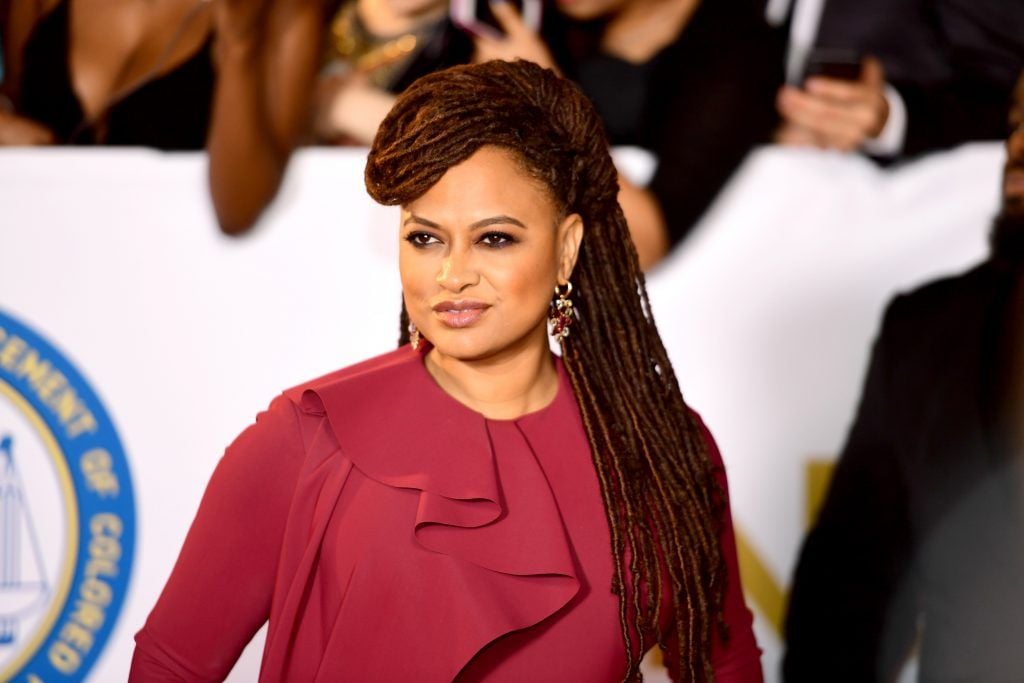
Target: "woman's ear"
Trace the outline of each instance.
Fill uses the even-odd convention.
[[[584,231],[583,220],[579,214],[573,213],[563,219],[558,228],[557,235],[559,255],[558,283],[563,284],[569,281],[578,258],[579,250],[582,242]]]

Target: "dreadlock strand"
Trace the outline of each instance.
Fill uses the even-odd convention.
[[[628,645],[630,641],[627,617],[622,562],[614,562],[612,592],[619,596],[619,618],[624,641],[627,645],[627,671],[632,667],[632,652]],[[621,558],[623,553],[623,543],[618,520],[611,514],[611,510],[606,505],[606,514],[609,526],[614,558]],[[613,499],[613,487],[606,463],[602,462],[595,467],[598,476],[604,500]],[[566,365],[574,391],[578,395],[592,396],[591,388],[585,377],[575,374],[575,365]],[[595,440],[595,427],[588,414],[581,410],[581,415],[588,438],[592,444]],[[605,426],[602,422],[600,429],[607,435]]]

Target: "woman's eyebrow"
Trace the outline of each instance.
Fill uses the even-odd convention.
[[[426,227],[435,228],[440,228],[440,225],[422,217],[410,213],[403,223],[404,226],[410,223],[415,223]]]
[[[509,224],[518,226],[525,229],[526,227],[522,222],[512,217],[505,215],[500,215],[483,219],[470,225],[470,229],[476,229],[492,225],[501,224]]]

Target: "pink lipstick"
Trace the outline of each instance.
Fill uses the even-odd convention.
[[[457,301],[444,301],[437,304],[432,307],[439,320],[447,327],[456,328],[464,328],[473,325],[485,314],[490,305],[479,301],[467,300],[459,300]]]

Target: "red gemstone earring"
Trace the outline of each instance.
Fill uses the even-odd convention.
[[[421,341],[420,334],[418,329],[414,323],[410,322],[408,326],[408,330],[410,335],[410,344],[413,350],[418,350]]]
[[[566,282],[564,291],[561,285],[556,285],[554,291],[557,298],[552,301],[549,317],[552,327],[551,334],[557,342],[562,343],[569,334],[569,328],[573,321],[575,315],[572,300],[569,298],[573,289],[571,282]]]

